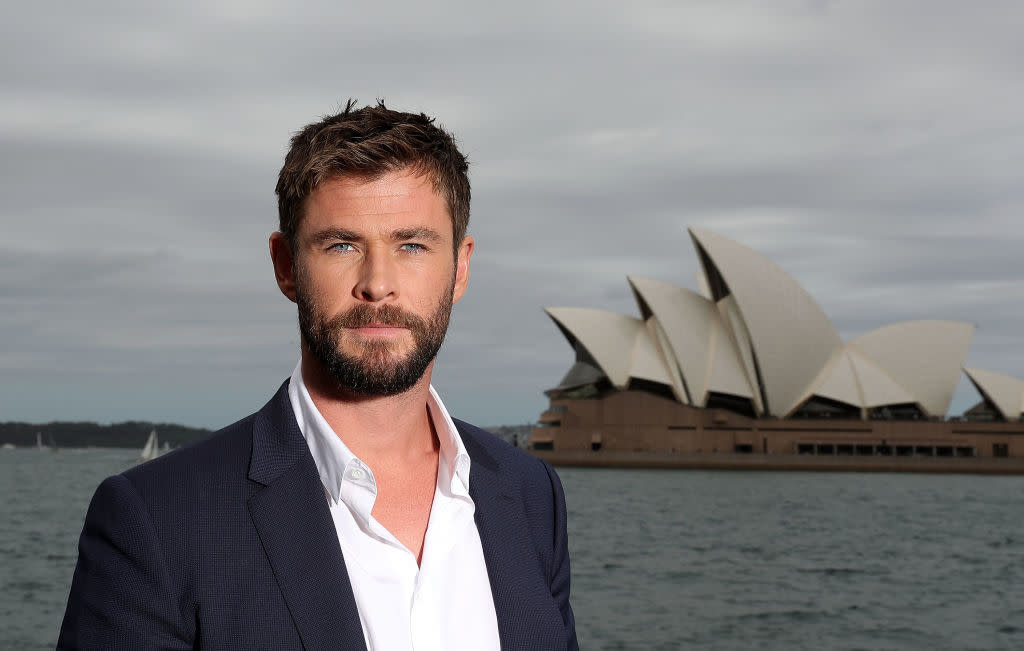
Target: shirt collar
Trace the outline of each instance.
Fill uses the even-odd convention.
[[[326,421],[313,402],[303,381],[300,360],[293,371],[288,388],[289,398],[298,426],[309,447],[324,486],[333,502],[343,500],[353,508],[368,515],[376,495],[376,485],[369,467],[354,455]],[[431,384],[427,401],[428,410],[439,441],[438,485],[448,493],[469,498],[470,459],[457,428],[435,389]],[[353,490],[343,490],[344,485],[354,482],[363,485],[371,491],[369,503],[362,499],[356,505],[350,502],[349,496],[353,494]]]
[[[469,497],[470,459],[459,432],[436,390],[430,384],[427,404],[440,447],[438,475],[447,481],[440,485],[449,487],[453,494]]]

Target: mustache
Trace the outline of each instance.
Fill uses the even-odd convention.
[[[407,312],[392,304],[386,304],[378,307],[368,304],[359,304],[336,317],[331,324],[336,327],[347,328],[356,328],[369,326],[375,324],[381,324],[409,329],[415,332],[426,327],[426,323],[421,318],[414,314]]]

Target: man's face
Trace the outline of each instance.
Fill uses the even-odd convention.
[[[453,256],[452,227],[445,200],[434,192],[429,178],[398,171],[369,182],[338,179],[321,184],[307,199],[303,219],[298,229],[294,268],[294,293],[298,307],[300,331],[308,351],[342,389],[361,395],[394,395],[408,390],[424,375],[443,342],[452,305],[464,292],[473,240],[467,237]]]

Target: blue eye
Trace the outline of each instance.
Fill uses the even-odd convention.
[[[344,242],[340,243],[336,243],[331,245],[328,249],[334,250],[345,251],[349,251],[353,250],[353,246],[351,243]]]
[[[401,248],[407,251],[425,251],[426,247],[421,244],[415,243],[404,243]]]

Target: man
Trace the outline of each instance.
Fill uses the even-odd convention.
[[[81,537],[78,560],[58,647],[92,649],[467,649],[577,649],[571,606],[564,498],[552,467],[449,415],[430,383],[433,361],[446,332],[451,306],[465,293],[474,241],[467,234],[470,191],[466,161],[451,137],[426,116],[395,112],[381,104],[356,110],[350,101],[343,112],[306,127],[294,137],[277,185],[281,229],[269,238],[277,286],[298,307],[301,359],[291,377],[263,409],[193,445],[104,481],[93,498]]]

